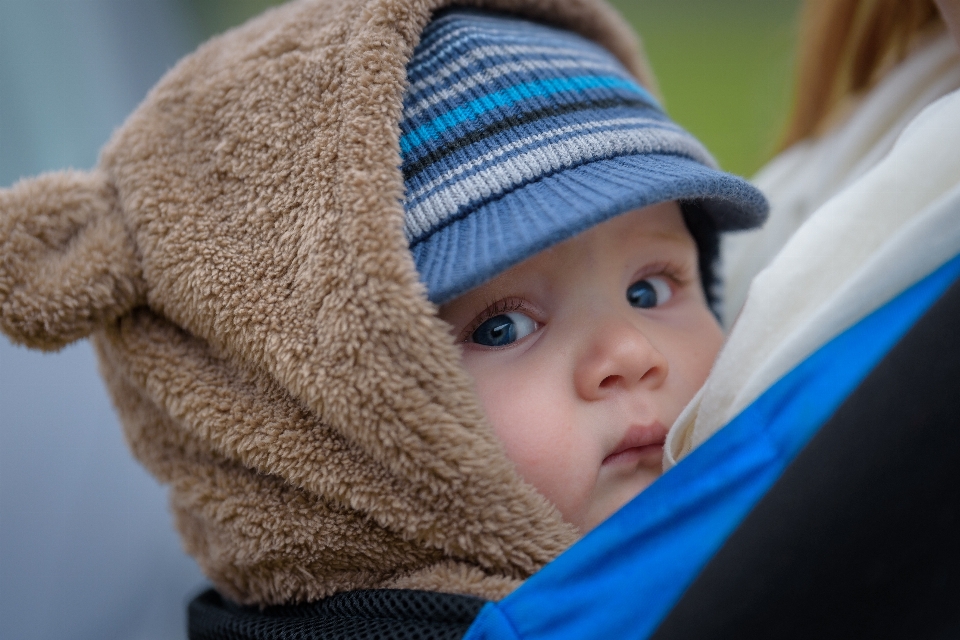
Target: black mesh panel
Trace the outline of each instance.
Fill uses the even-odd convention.
[[[189,639],[195,640],[458,640],[463,637],[485,601],[476,597],[411,590],[365,590],[342,593],[314,603],[299,605],[270,607],[263,610],[236,605],[224,599],[215,590],[208,590],[193,600],[188,609]]]

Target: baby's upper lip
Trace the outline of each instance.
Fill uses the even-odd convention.
[[[655,445],[662,446],[665,442],[668,429],[658,422],[644,425],[632,425],[618,444],[604,459],[604,463],[619,454],[630,449],[639,448]]]

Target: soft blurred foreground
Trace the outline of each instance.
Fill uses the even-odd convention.
[[[185,602],[205,583],[195,564],[181,552],[166,505],[165,490],[132,460],[100,380],[90,345],[84,342],[50,355],[27,351],[0,338],[0,637],[13,639],[164,639],[185,637]],[[276,3],[262,0],[0,0],[0,186],[9,186],[20,177],[68,167],[89,168],[95,164],[98,149],[166,69],[205,38],[230,27]],[[771,153],[789,96],[795,0],[619,0],[614,3],[639,30],[656,71],[668,111],[709,146],[726,169],[745,174],[753,173]]]

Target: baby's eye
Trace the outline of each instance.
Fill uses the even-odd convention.
[[[672,296],[672,289],[668,281],[662,277],[653,276],[645,278],[636,282],[628,287],[626,294],[627,300],[631,306],[638,308],[653,308],[667,302]]]
[[[517,312],[495,315],[483,322],[471,335],[469,341],[483,346],[496,347],[508,345],[533,333],[538,328],[536,322],[525,314]]]

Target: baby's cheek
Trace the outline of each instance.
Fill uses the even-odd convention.
[[[562,416],[556,406],[543,401],[543,390],[517,379],[513,384],[491,384],[487,382],[477,385],[487,417],[510,459],[521,468],[531,471],[549,467],[549,462],[563,461],[567,447],[564,440]]]
[[[581,459],[584,444],[556,432],[551,438],[534,439],[526,437],[522,442],[514,438],[506,448],[506,453],[522,478],[534,487],[553,504],[558,508],[565,520],[572,522],[578,521],[585,506],[588,502],[596,479],[596,465],[590,466]]]
[[[664,389],[665,395],[661,397],[662,419],[669,428],[706,381],[724,341],[724,335],[712,315],[704,308],[701,312],[689,314],[687,323],[675,328],[667,337],[660,342],[666,352],[669,364],[668,382]]]
[[[521,477],[557,506],[565,518],[570,520],[588,497],[596,474],[596,464],[590,465],[587,460],[590,456],[590,443],[582,442],[573,422],[576,411],[568,398],[564,398],[553,391],[557,386],[546,384],[549,376],[502,375],[494,377],[486,376],[476,378],[476,387],[488,419],[503,447],[508,458],[512,461]]]
[[[682,328],[680,335],[674,335],[673,344],[678,345],[671,368],[678,377],[683,379],[690,397],[683,399],[684,406],[703,384],[708,376],[725,339],[723,332],[710,312],[705,307],[693,316],[695,320]]]
[[[725,337],[719,326],[712,317],[705,322],[702,331],[697,333],[699,337],[696,343],[696,348],[692,356],[696,378],[695,383],[698,390],[702,386],[710,372],[715,361],[724,343]]]

